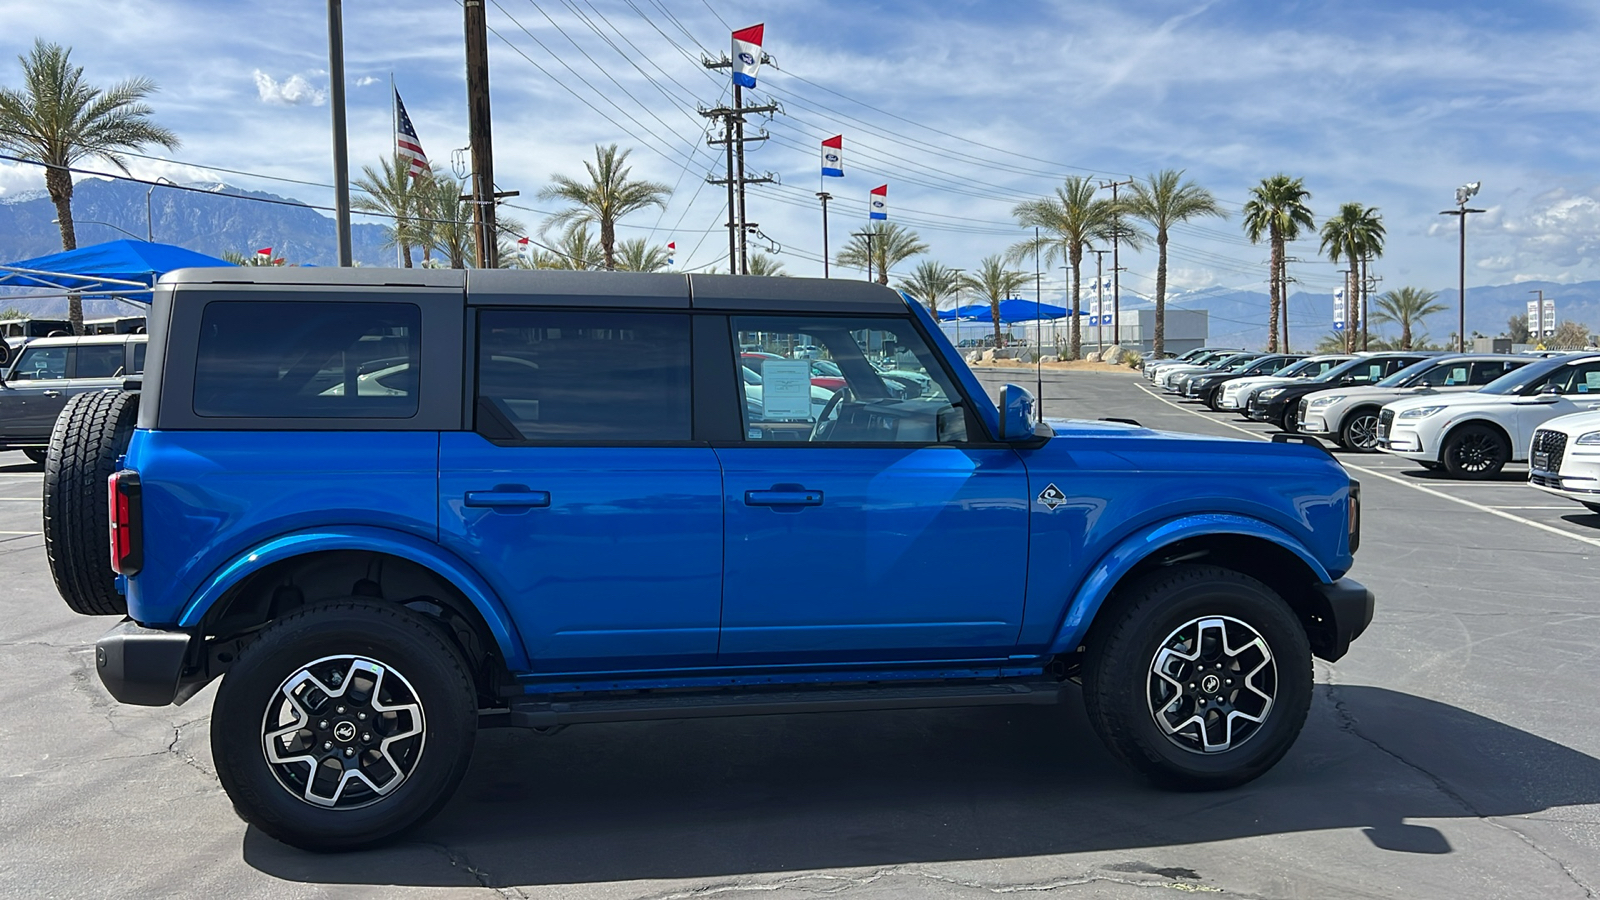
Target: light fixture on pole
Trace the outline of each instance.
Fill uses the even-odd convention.
[[[866,245],[867,275],[867,279],[869,282],[873,280],[873,265],[872,240],[880,235],[872,231],[864,231],[862,232],[854,232],[851,236],[862,238]]]
[[[1476,181],[1457,188],[1455,197],[1458,209],[1441,211],[1441,215],[1457,216],[1459,221],[1458,296],[1459,305],[1458,315],[1457,352],[1465,352],[1465,248],[1467,215],[1483,213],[1487,210],[1466,207],[1467,202],[1480,191],[1481,183]]]
[[[147,191],[147,200],[146,204],[147,212],[147,241],[153,242],[153,222],[151,202],[151,197],[154,187],[163,184],[177,186],[176,183],[168,179],[164,176],[158,176],[150,185]]]

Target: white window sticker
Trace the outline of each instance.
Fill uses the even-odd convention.
[[[811,399],[810,362],[806,360],[786,360],[764,359],[762,363],[762,417],[767,420],[805,420],[812,418]]]

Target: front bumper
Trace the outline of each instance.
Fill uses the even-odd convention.
[[[124,620],[96,641],[96,670],[103,684],[115,699],[126,704],[148,706],[166,706],[187,699],[204,681],[197,685],[185,676],[193,651],[200,649],[194,636],[187,632],[146,628],[131,620]]]
[[[1373,619],[1375,608],[1375,596],[1371,590],[1350,578],[1343,578],[1331,584],[1316,584],[1313,588],[1316,609],[1314,616],[1318,621],[1309,622],[1308,634],[1314,655],[1329,662],[1336,661],[1346,654],[1350,644],[1364,632]]]

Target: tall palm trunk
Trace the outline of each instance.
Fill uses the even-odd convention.
[[[1168,259],[1168,232],[1164,227],[1157,230],[1158,261],[1155,286],[1155,322],[1152,348],[1158,360],[1164,351],[1165,331],[1165,294],[1167,281]],[[1117,325],[1120,331],[1120,321]]]
[[[63,250],[68,251],[77,249],[74,221],[71,206],[73,187],[70,173],[61,168],[46,168],[45,179],[48,193],[56,209]],[[84,334],[84,320],[81,295],[72,292],[68,297],[70,328],[73,335]]]
[[[609,217],[604,216],[600,217],[600,239],[602,247],[606,271],[614,271],[616,267],[615,262],[615,236],[614,223]]]
[[[1270,269],[1271,275],[1269,279],[1271,294],[1269,308],[1269,336],[1267,352],[1277,352],[1280,308],[1282,298],[1277,274],[1280,269],[1283,252],[1283,241],[1279,228],[1274,224],[1271,231],[1270,243],[1271,249]]]
[[[1072,295],[1071,299],[1072,313],[1070,344],[1069,348],[1070,358],[1075,360],[1081,358],[1080,304],[1081,288],[1081,273],[1082,251],[1081,246],[1075,243],[1070,250],[1070,260],[1072,272]]]
[[[1002,345],[1000,299],[991,297],[991,314],[994,330],[994,347],[999,349]]]

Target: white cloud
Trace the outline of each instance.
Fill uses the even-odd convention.
[[[355,86],[362,87],[377,83],[380,79],[370,76],[362,76],[354,82]]]
[[[44,189],[43,170],[35,166],[23,164],[0,163],[0,197],[12,196],[22,192]]]
[[[307,78],[299,74],[293,74],[281,82],[257,68],[252,74],[261,100],[266,103],[280,105],[298,105],[308,103],[314,106],[322,106],[326,100],[326,91],[313,85]]]

